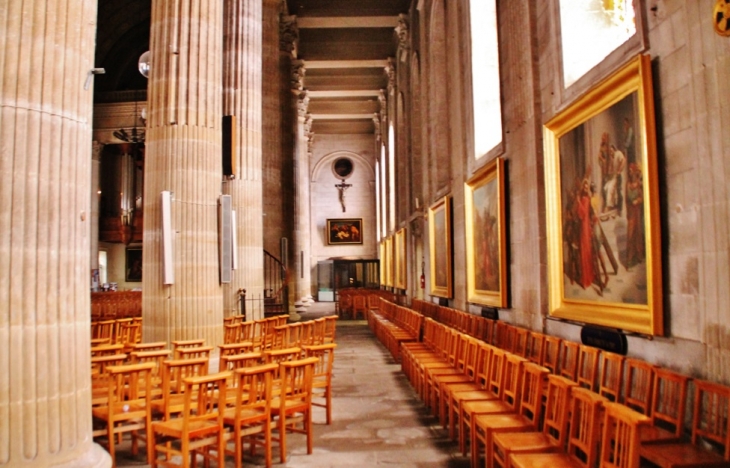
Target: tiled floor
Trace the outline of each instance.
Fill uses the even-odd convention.
[[[451,443],[435,419],[429,416],[396,363],[374,337],[364,321],[340,320],[338,324],[336,341],[338,345],[334,366],[333,385],[333,423],[328,426],[324,423],[324,410],[316,407],[314,415],[314,452],[307,456],[304,436],[293,435],[288,438],[288,458],[286,464],[278,464],[278,447],[274,445],[274,466],[318,468],[339,467],[371,467],[375,466],[427,468],[446,467],[459,468],[469,466],[469,459],[460,456],[457,444]],[[117,455],[117,467],[145,467],[144,456],[132,458],[126,446]],[[334,303],[317,303],[301,316],[304,320],[334,313]],[[264,466],[261,457],[243,459],[245,467]],[[230,458],[225,466],[233,467],[234,463]]]

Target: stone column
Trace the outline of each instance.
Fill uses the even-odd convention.
[[[231,283],[224,285],[224,303],[226,315],[236,314],[239,308],[237,291],[245,288],[248,298],[262,298],[264,288],[263,243],[262,152],[262,0],[224,0],[224,11],[223,115],[235,115],[236,129],[235,154],[236,176],[223,184],[224,193],[232,195],[232,207],[236,212],[238,257],[239,262]],[[247,302],[247,319],[262,319],[264,314],[262,302]]]
[[[155,0],[152,4],[150,45],[151,65],[148,87],[148,111],[144,191],[143,316],[143,335],[145,341],[167,341],[183,339],[203,338],[208,345],[216,346],[222,342],[223,304],[222,291],[219,282],[217,202],[221,193],[222,61],[222,3],[205,0],[189,0],[183,4],[174,0]],[[163,284],[162,219],[160,195],[163,190],[172,192],[171,215],[173,284]]]
[[[309,98],[306,91],[301,91],[301,87],[297,86],[294,91],[297,108],[297,121],[295,131],[294,166],[295,193],[293,258],[291,276],[295,300],[295,311],[301,312],[311,305],[312,300],[311,291],[311,269],[310,260],[311,256],[310,207],[310,162],[312,138],[312,120],[308,113]]]
[[[110,456],[92,440],[90,376],[90,301],[89,284],[91,215],[90,210],[92,143],[91,135],[94,53],[96,0],[47,0],[41,4],[20,0],[5,0],[0,8],[3,33],[0,42],[0,135],[4,144],[0,145],[0,370],[0,466],[25,467],[110,467]]]

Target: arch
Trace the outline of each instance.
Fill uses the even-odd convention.
[[[313,167],[311,173],[311,182],[315,183],[324,170],[331,174],[330,166],[337,159],[343,157],[347,157],[357,162],[357,166],[367,168],[369,177],[369,181],[373,182],[375,178],[374,169],[370,161],[369,161],[364,157],[357,153],[344,150],[338,150],[327,154],[320,159]]]

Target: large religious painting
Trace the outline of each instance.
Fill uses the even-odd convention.
[[[496,307],[507,307],[507,245],[506,240],[504,159],[496,158],[484,167],[465,184],[465,217],[467,273],[467,301],[474,303]]]
[[[327,219],[327,233],[328,245],[353,244],[363,244],[362,233],[362,219]]]
[[[126,258],[125,281],[130,282],[142,282],[142,247],[126,247]]]
[[[434,296],[446,298],[451,298],[453,294],[452,289],[452,253],[451,224],[451,197],[447,195],[431,206],[428,211],[429,229],[430,267],[430,293]]]
[[[641,55],[596,86],[545,125],[545,159],[550,315],[573,320],[654,335],[663,333],[661,259],[655,124],[650,57]]]

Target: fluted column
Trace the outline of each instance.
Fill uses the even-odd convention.
[[[93,65],[96,12],[96,0],[49,0],[42,2],[5,0],[0,6],[0,139],[0,284],[0,466],[25,467],[108,467],[112,463],[107,452],[91,441],[90,344],[90,308],[89,279],[90,257],[91,130],[93,79],[85,88],[86,78]]]
[[[224,303],[227,313],[235,313],[237,309],[237,290],[245,289],[248,297],[263,298],[264,278],[263,255],[262,140],[262,0],[224,0],[224,87],[223,102],[224,114],[236,116],[236,176],[224,184],[224,193],[231,194],[233,208],[236,212],[238,253],[239,259],[238,270],[234,273],[232,282],[224,286]],[[260,303],[254,302],[247,305],[247,319],[263,319],[263,310]],[[251,306],[258,303],[259,307]]]
[[[222,342],[223,299],[219,279],[217,211],[218,200],[221,192],[222,58],[222,3],[205,0],[153,0],[152,7],[150,47],[151,65],[148,87],[148,113],[146,147],[144,203],[143,304],[143,337],[145,341],[169,341],[179,339],[205,338],[207,344],[214,346]],[[172,192],[171,220],[172,224],[172,256],[174,284],[163,285],[162,228],[160,194],[163,190]]]
[[[295,173],[294,246],[293,253],[294,258],[292,272],[290,276],[293,280],[296,310],[301,311],[311,304],[311,254],[310,179],[310,168],[311,148],[313,143],[312,122],[311,116],[307,113],[309,100],[306,91],[301,92],[297,91],[297,121],[295,133],[294,167]]]
[[[91,193],[90,224],[90,265],[92,271],[99,269],[99,210],[100,200],[99,202],[100,180],[101,154],[105,145],[94,140],[92,147],[91,176]]]

